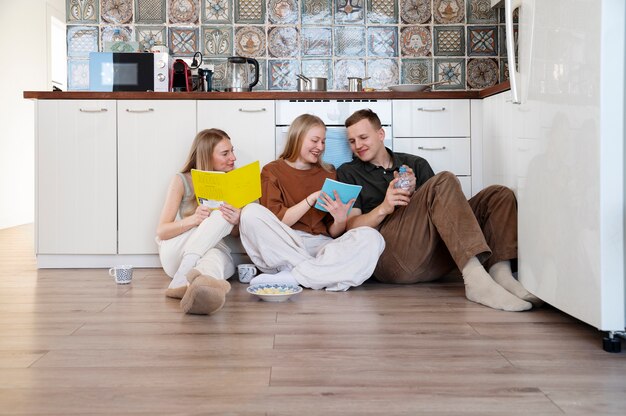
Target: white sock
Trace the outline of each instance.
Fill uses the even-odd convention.
[[[465,285],[466,298],[474,302],[479,303],[492,308],[508,311],[520,311],[527,310],[532,308],[532,304],[515,296],[496,283],[482,266],[477,258],[473,256],[463,268],[462,272]]]
[[[255,277],[250,281],[250,285],[265,284],[282,284],[295,286],[299,285],[298,281],[294,278],[290,271],[285,270],[280,272],[276,274],[268,274],[264,273],[260,274]]]
[[[197,263],[201,255],[189,253],[184,255],[181,261],[181,263],[173,278],[171,284],[170,282],[169,288],[175,288],[185,286],[188,284],[187,277],[186,277],[189,272]]]
[[[493,280],[508,291],[519,298],[530,302],[534,305],[538,305],[543,304],[541,300],[526,290],[518,280],[513,276],[510,265],[510,263],[508,260],[502,261],[495,264],[489,269],[489,273]]]

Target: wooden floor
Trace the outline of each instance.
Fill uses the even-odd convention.
[[[117,286],[105,270],[36,270],[33,252],[32,225],[0,230],[0,414],[60,415],[117,414],[171,415],[188,414],[243,415],[416,415],[420,414],[477,415],[626,414],[626,354],[608,354],[601,349],[601,333],[547,306],[523,314],[495,311],[465,300],[459,280],[403,287],[370,283],[343,293],[306,290],[291,301],[276,304],[259,301],[245,292],[245,285],[235,282],[224,309],[212,317],[182,315],[176,301],[163,297],[169,278],[159,269],[136,269],[131,286]]]

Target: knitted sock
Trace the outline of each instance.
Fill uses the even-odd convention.
[[[532,304],[521,299],[512,294],[496,283],[486,271],[476,257],[472,257],[462,269],[462,273],[465,285],[466,298],[474,302],[479,303],[492,308],[508,311],[520,311],[527,310],[532,308]]]
[[[517,279],[513,276],[510,265],[510,261],[502,261],[495,264],[489,269],[489,273],[495,282],[517,297],[531,303],[536,306],[541,305],[543,302],[538,298],[527,291]]]
[[[182,259],[178,269],[172,279],[172,281],[168,287],[168,288],[172,289],[184,286],[187,286],[188,282],[187,279],[187,275],[191,269],[195,266],[200,258],[200,255],[196,254],[189,253],[184,255]]]
[[[258,275],[250,281],[250,285],[267,284],[282,284],[287,285],[298,286],[299,284],[290,271],[285,270],[280,272],[276,274],[268,274],[264,273]]]

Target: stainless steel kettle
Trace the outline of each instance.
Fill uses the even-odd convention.
[[[259,82],[259,65],[257,59],[237,56],[233,57],[229,57],[227,61],[225,78],[224,81],[224,90],[234,92],[249,92]],[[250,64],[254,65],[254,74],[253,81],[250,82],[251,77],[250,70]]]

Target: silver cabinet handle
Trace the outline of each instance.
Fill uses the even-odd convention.
[[[432,108],[418,107],[417,109],[418,111],[429,112],[436,112],[445,111],[446,109],[445,107],[437,108]]]
[[[247,109],[239,108],[238,111],[240,112],[255,113],[259,112],[263,112],[267,111],[266,108],[256,109]]]
[[[146,109],[138,109],[140,110],[127,109],[124,111],[131,113],[144,113],[153,112],[154,110],[153,108],[150,108]]]
[[[105,108],[95,109],[86,109],[80,108],[79,110],[80,112],[89,113],[95,113],[106,112],[109,110]]]
[[[418,146],[418,149],[421,150],[433,151],[446,150],[446,148],[445,146],[439,147],[430,147]]]

